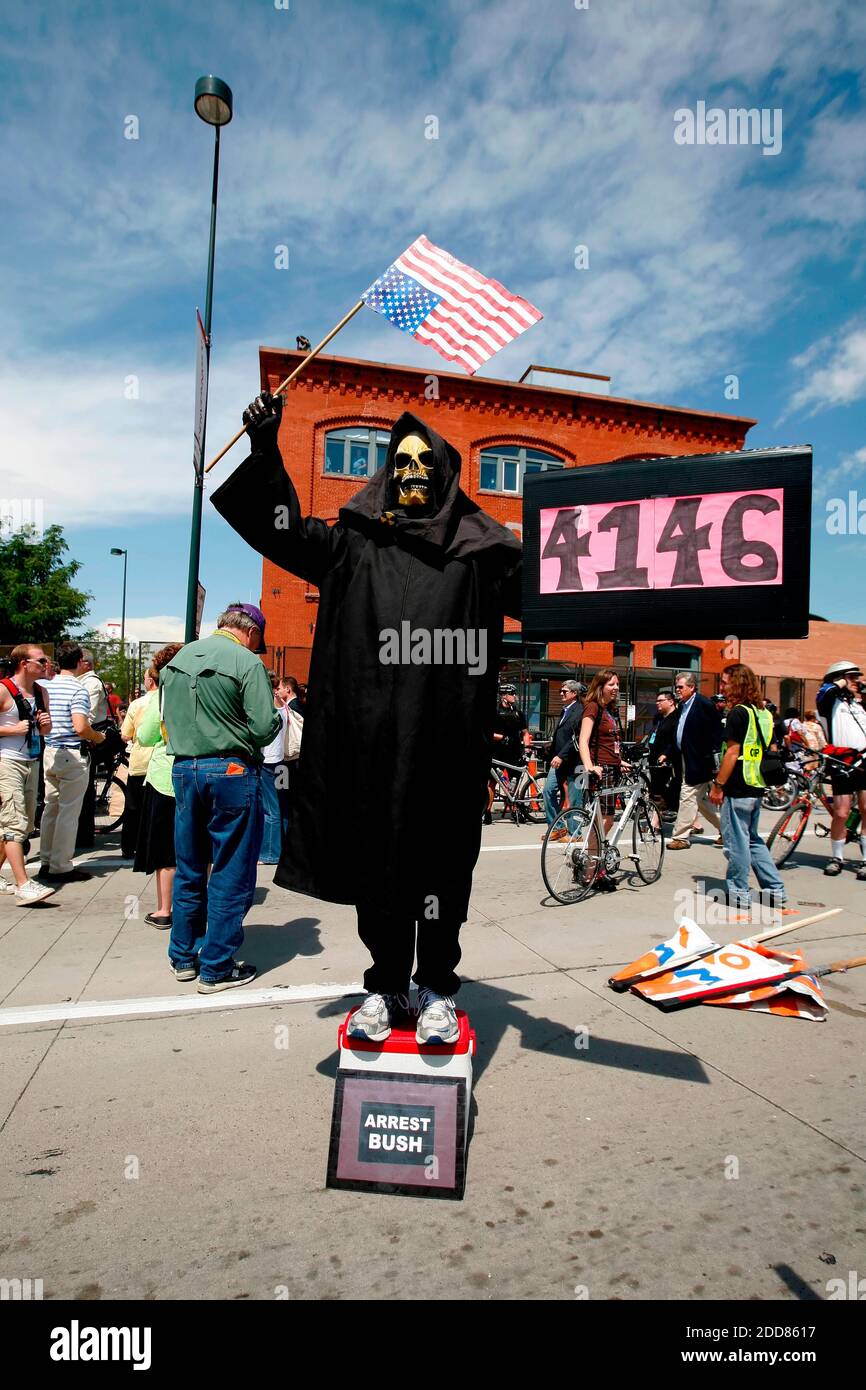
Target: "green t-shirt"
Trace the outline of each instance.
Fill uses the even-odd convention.
[[[274,705],[271,683],[262,660],[225,630],[219,630],[210,637],[183,646],[160,674],[162,716],[169,736],[169,752],[175,756],[201,757],[240,752],[255,760],[261,760],[261,750],[275,738],[281,727],[281,719]]]

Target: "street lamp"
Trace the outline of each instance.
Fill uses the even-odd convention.
[[[116,548],[111,548],[110,554],[114,556],[123,556],[123,574],[120,648],[124,680],[126,680],[125,637],[125,616],[127,581],[127,569],[128,553],[126,549]],[[128,695],[128,690],[124,688],[124,695]]]
[[[209,371],[218,179],[220,138],[220,127],[232,121],[233,101],[231,89],[217,77],[209,75],[200,78],[196,83],[194,105],[196,113],[204,122],[214,127],[215,138],[207,282],[204,323],[206,364]],[[207,374],[203,407],[200,454],[196,460],[192,517],[185,629],[185,642],[195,640],[201,535],[207,398]]]

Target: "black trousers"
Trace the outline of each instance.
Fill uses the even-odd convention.
[[[76,838],[76,852],[95,848],[95,827],[96,793],[95,784],[97,772],[97,764],[91,748],[89,756],[89,775],[88,782],[80,812]]]
[[[121,855],[125,858],[135,859],[144,795],[144,774],[127,777],[123,820],[121,830]]]
[[[364,973],[364,985],[368,992],[407,994],[411,977],[419,987],[425,987],[440,995],[454,996],[460,988],[460,980],[454,970],[461,958],[459,939],[461,921],[420,918],[416,921],[410,916],[388,915],[375,908],[358,906],[358,929],[361,940],[373,956],[373,965]],[[416,925],[417,929],[417,968],[413,977],[412,970],[416,955]]]

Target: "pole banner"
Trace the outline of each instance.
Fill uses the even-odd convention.
[[[197,474],[201,472],[203,464],[203,442],[208,380],[208,345],[204,326],[198,309],[196,309],[196,390],[194,432],[194,468]]]

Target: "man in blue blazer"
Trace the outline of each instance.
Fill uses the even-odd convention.
[[[582,802],[582,792],[576,788],[574,774],[577,763],[577,756],[573,740],[579,732],[583,706],[580,696],[583,689],[577,681],[568,679],[563,682],[560,693],[563,709],[548,752],[548,772],[544,787],[544,801],[548,824],[552,824],[563,805],[563,797],[567,794],[569,807],[578,807]],[[566,830],[561,829],[553,833],[555,838],[566,838]]]
[[[690,848],[690,835],[699,810],[720,834],[720,823],[708,799],[708,791],[716,770],[716,757],[722,743],[722,728],[720,716],[712,701],[698,692],[694,672],[680,672],[676,679],[675,688],[681,711],[674,736],[682,765],[682,780],[679,809],[675,825],[667,846],[671,851]]]

